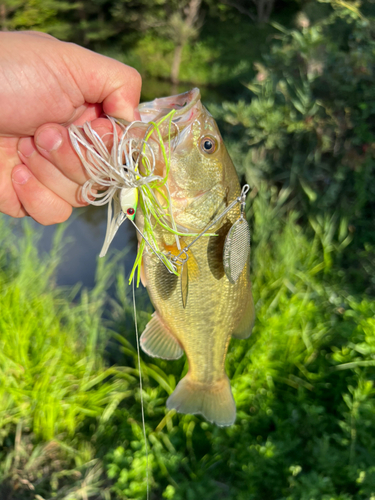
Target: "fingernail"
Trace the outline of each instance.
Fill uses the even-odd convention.
[[[20,167],[15,167],[12,172],[12,178],[13,182],[14,182],[21,185],[26,183],[30,178],[32,174],[31,173],[27,167],[23,166],[18,166]]]
[[[36,150],[33,139],[30,137],[26,137],[28,138],[23,138],[19,140],[18,145],[18,152],[20,153],[27,158],[31,156]]]
[[[35,141],[38,147],[48,152],[54,151],[58,149],[61,144],[63,140],[62,136],[58,130],[54,128],[46,128],[39,133],[36,138]]]

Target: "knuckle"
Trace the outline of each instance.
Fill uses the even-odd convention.
[[[69,219],[72,213],[72,206],[66,206],[62,208],[61,208],[57,211],[56,211],[53,222],[52,222],[48,225],[62,223]]]
[[[62,223],[69,219],[69,218],[71,214],[71,210],[69,211],[62,211],[59,213],[49,214],[47,220],[43,217],[34,215],[33,218],[38,222],[44,226],[49,226]]]
[[[43,189],[40,191],[39,196],[36,196],[29,200],[30,206],[27,205],[28,212],[37,222],[45,226],[47,226],[59,223],[64,222],[70,217],[72,210],[72,206],[64,200],[60,198],[54,193]]]
[[[72,206],[66,202],[62,200],[57,200],[50,204],[48,212],[48,219],[45,220],[44,225],[49,225],[58,224],[66,221],[70,216],[72,212]]]

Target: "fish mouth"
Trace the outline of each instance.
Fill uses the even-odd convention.
[[[138,108],[142,122],[158,121],[166,115],[172,110],[176,110],[173,116],[173,122],[178,123],[180,127],[184,123],[188,124],[194,116],[194,108],[200,101],[200,92],[198,88],[195,88],[187,92],[178,95],[161,98],[157,98],[152,101],[140,104]]]

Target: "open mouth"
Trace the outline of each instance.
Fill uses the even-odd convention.
[[[194,106],[200,101],[200,92],[198,88],[195,88],[190,91],[175,96],[171,96],[163,98],[158,98],[150,102],[146,102],[139,105],[139,111],[143,122],[147,122],[159,120],[173,109],[177,111],[173,116],[173,122],[180,123],[183,121],[190,121]]]

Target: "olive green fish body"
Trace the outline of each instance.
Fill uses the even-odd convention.
[[[250,335],[254,319],[254,311],[248,262],[235,284],[230,283],[224,272],[223,259],[223,248],[227,233],[240,216],[238,204],[209,230],[210,236],[203,236],[189,249],[187,262],[178,268],[179,276],[170,273],[151,251],[144,252],[142,277],[156,311],[141,338],[141,346],[148,354],[174,360],[186,352],[189,364],[188,374],[182,379],[168,400],[167,406],[183,413],[201,413],[208,420],[220,425],[231,425],[235,419],[235,406],[228,378],[225,372],[225,359],[231,336],[245,338]],[[222,212],[240,193],[240,187],[236,172],[223,143],[214,120],[200,103],[197,90],[166,100],[190,98],[190,107],[181,121],[185,120],[179,143],[171,155],[171,169],[168,182],[172,200],[173,213],[178,227],[192,233],[199,233]],[[179,253],[174,235],[157,225],[155,234],[159,247],[174,255]],[[182,249],[195,239],[191,236],[181,238]],[[216,151],[210,151],[210,139]],[[139,224],[143,223],[139,214]]]

